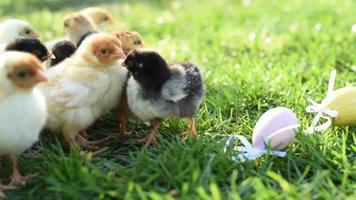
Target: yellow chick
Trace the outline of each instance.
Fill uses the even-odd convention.
[[[82,36],[89,32],[95,32],[99,31],[97,27],[90,18],[89,18],[82,14],[78,12],[75,12],[65,16],[63,23],[66,34],[69,40],[76,44],[80,39]]]
[[[74,43],[74,44],[78,44],[79,41],[82,40],[85,35],[90,32],[98,32],[99,30],[92,20],[86,16],[78,12],[77,12],[66,15],[64,18],[63,23],[63,25],[66,36],[65,38],[61,38],[46,42],[45,44],[47,48],[51,51],[52,51],[54,46],[58,43],[64,40],[68,40]]]
[[[0,55],[0,142],[0,155],[10,155],[13,165],[13,171],[10,185],[0,185],[0,192],[0,196],[4,196],[1,190],[14,189],[16,185],[23,185],[29,177],[25,177],[20,174],[17,163],[16,156],[32,146],[39,138],[39,134],[45,124],[47,114],[45,100],[42,94],[36,88],[39,82],[48,81],[40,62],[36,57],[30,54],[16,51],[9,51]]]
[[[132,31],[118,31],[113,33],[121,42],[122,44],[122,48],[124,51],[127,56],[131,51],[144,47],[144,44],[141,36],[138,32]]]
[[[106,10],[102,8],[98,7],[90,7],[82,10],[79,12],[88,17],[89,17],[100,30],[104,30],[115,23],[115,21],[112,15]]]
[[[98,141],[88,141],[78,133],[85,130],[99,118],[111,110],[118,105],[124,85],[128,73],[127,69],[121,66],[119,59],[123,59],[126,57],[121,48],[121,44],[119,40],[110,34],[106,33],[95,33],[88,37],[71,57],[65,60],[53,68],[50,68],[47,72],[49,79],[49,83],[40,85],[40,89],[46,97],[48,104],[48,118],[46,127],[53,132],[61,132],[71,147],[74,148],[81,146],[91,149],[97,149],[96,145]],[[94,155],[100,153],[99,149]]]

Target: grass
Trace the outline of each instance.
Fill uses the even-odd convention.
[[[143,148],[130,140],[125,142],[115,138],[106,144],[111,149],[98,158],[80,161],[78,152],[70,152],[61,136],[48,133],[42,134],[41,140],[31,151],[39,152],[39,159],[20,158],[20,167],[24,174],[39,172],[40,176],[29,181],[27,185],[7,194],[8,199],[178,199],[301,199],[356,199],[356,127],[332,127],[323,133],[307,136],[302,133],[310,124],[313,116],[304,112],[309,97],[321,102],[326,93],[329,74],[332,69],[338,69],[336,88],[356,84],[356,33],[351,31],[352,24],[356,24],[355,17],[356,4],[353,0],[332,1],[322,0],[276,1],[250,0],[192,1],[122,1],[118,3],[96,3],[92,0],[87,2],[108,8],[118,20],[117,29],[131,29],[139,31],[143,35],[146,45],[160,50],[169,60],[194,60],[201,64],[207,89],[206,97],[197,116],[197,122],[200,138],[196,141],[181,141],[177,136],[185,127],[185,122],[176,119],[166,121],[161,128],[160,148]],[[284,105],[296,111],[302,126],[293,145],[289,146],[286,158],[262,157],[254,161],[239,163],[230,162],[228,155],[223,153],[222,142],[229,134],[243,134],[249,139],[256,122],[267,109]],[[87,4],[70,6],[53,1],[30,0],[31,5],[24,4],[24,0],[18,2],[16,9],[10,1],[5,0],[0,10],[4,15],[29,20],[42,34],[42,39],[46,40],[62,36],[61,19],[65,14]],[[97,139],[118,131],[115,116],[109,114],[88,131]],[[0,159],[0,176],[5,183],[11,171],[11,166],[6,157]],[[143,122],[130,122],[134,138],[138,138],[148,131]]]

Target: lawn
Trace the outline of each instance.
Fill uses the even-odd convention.
[[[0,13],[4,18],[11,17],[28,20],[41,34],[41,39],[46,40],[63,36],[62,19],[65,14],[89,5],[99,5],[110,10],[118,22],[112,30],[131,29],[140,32],[147,46],[157,49],[170,61],[193,60],[201,65],[207,89],[206,97],[197,116],[197,129],[200,136],[197,141],[182,141],[177,135],[184,130],[186,125],[183,120],[175,119],[165,121],[160,129],[160,148],[145,148],[136,144],[134,139],[142,137],[148,130],[145,123],[138,121],[128,124],[134,136],[129,141],[121,141],[116,136],[118,126],[115,114],[108,114],[88,131],[93,138],[101,138],[109,135],[114,137],[104,145],[111,148],[98,158],[81,160],[78,152],[71,152],[61,136],[43,132],[40,142],[28,152],[39,154],[37,158],[26,158],[26,154],[20,158],[20,166],[23,174],[40,173],[38,177],[30,180],[27,185],[7,194],[8,199],[209,199],[217,200],[238,199],[356,199],[356,127],[331,127],[326,132],[309,135],[304,135],[314,116],[305,112],[308,97],[320,102],[326,94],[330,71],[337,68],[336,88],[356,84],[356,2],[351,0],[329,1],[325,0],[269,1],[264,0],[164,1],[110,1],[89,0],[86,4],[61,1],[20,0],[16,1],[3,0],[0,4]],[[280,106],[288,107],[295,111],[302,125],[297,134],[294,144],[289,146],[286,158],[266,156],[253,161],[238,163],[232,162],[228,157],[234,152],[223,153],[223,142],[229,134],[241,134],[250,139],[255,123],[266,110]],[[9,159],[3,156],[0,160],[0,176],[3,183],[10,181],[6,178],[12,173]]]

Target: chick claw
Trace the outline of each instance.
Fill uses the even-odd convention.
[[[184,132],[183,131],[180,135],[180,137],[184,140],[188,139],[189,135],[192,139],[197,139],[198,137],[195,126],[195,120],[193,118],[189,118],[188,121],[188,130]]]
[[[197,137],[197,134],[190,130],[183,132],[180,134],[180,136],[183,140],[187,140],[190,136],[192,139],[197,139],[198,135]]]
[[[77,143],[81,146],[91,150],[98,150],[101,148],[95,145],[97,145],[102,143],[108,140],[109,139],[111,138],[109,137],[107,137],[100,140],[93,141],[89,141],[81,135],[79,133],[76,138]]]
[[[129,139],[131,135],[131,133],[130,132],[122,131],[120,130],[118,134],[118,138],[121,139]]]
[[[4,191],[16,189],[16,186],[8,185],[4,185],[0,184],[0,191]]]
[[[109,147],[104,147],[106,148],[103,148],[93,152],[89,152],[81,151],[80,154],[81,158],[83,159],[96,157],[109,149]]]
[[[154,147],[159,147],[159,144],[158,143],[156,134],[152,134],[152,133],[143,138],[137,141],[138,143],[142,144],[146,147],[147,147],[151,145],[156,146]]]
[[[16,174],[12,175],[11,179],[10,186],[24,186],[26,183],[26,181],[35,177],[38,176],[38,173],[26,176],[22,176],[22,175],[18,173],[19,174]]]
[[[1,185],[0,183],[0,199],[5,198],[6,197],[4,193],[2,192],[5,191],[16,189],[16,187],[15,186],[5,185]]]
[[[79,134],[83,137],[87,139],[88,137],[89,139],[89,136],[86,131],[80,131]]]

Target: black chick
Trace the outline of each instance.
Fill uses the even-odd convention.
[[[170,65],[156,52],[142,49],[136,50],[129,54],[124,63],[132,75],[129,79],[126,90],[129,109],[133,112],[135,116],[142,120],[150,120],[152,126],[151,133],[140,141],[147,145],[158,142],[156,140],[157,131],[160,121],[156,119],[164,119],[172,117],[179,117],[188,118],[188,130],[180,135],[185,139],[189,136],[193,138],[197,138],[194,118],[205,92],[205,89],[200,71],[196,63],[191,62],[179,63]]]
[[[24,38],[20,37],[22,38],[17,38],[13,41],[8,44],[5,49],[7,51],[13,50],[16,51],[26,52],[32,54],[38,58],[41,62],[43,62],[49,59],[53,59],[54,58],[53,54],[49,51],[48,50],[45,45],[40,42],[41,41],[36,38]]]
[[[77,43],[76,44],[77,47],[79,47],[84,40],[89,36],[95,33],[99,33],[96,31],[89,31],[87,32],[79,38]]]
[[[74,43],[70,41],[64,40],[63,41],[57,42],[53,47],[52,51],[54,55],[56,58],[51,60],[50,65],[51,66],[57,65],[57,64],[61,62],[65,59],[71,56],[76,51],[76,47]]]

